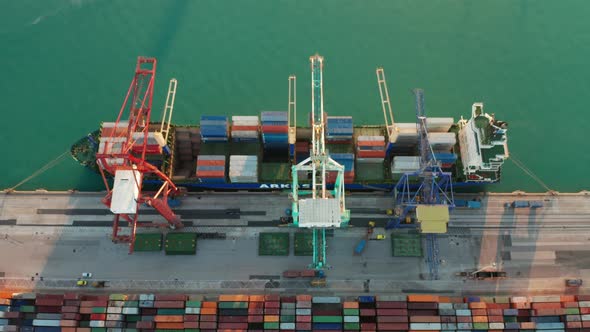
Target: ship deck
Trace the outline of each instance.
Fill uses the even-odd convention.
[[[12,289],[54,291],[74,290],[77,277],[83,272],[92,272],[95,280],[109,280],[108,292],[176,291],[205,293],[236,292],[325,293],[343,295],[365,293],[417,293],[501,295],[510,294],[569,293],[564,284],[564,278],[590,278],[590,261],[588,253],[590,222],[590,193],[550,195],[535,195],[489,194],[481,197],[483,206],[477,210],[456,210],[452,212],[448,235],[439,235],[440,280],[428,280],[428,267],[422,257],[391,257],[391,241],[371,241],[361,256],[352,256],[355,244],[366,232],[365,226],[370,219],[377,222],[376,234],[392,234],[382,228],[387,219],[385,210],[391,207],[391,196],[379,193],[354,193],[347,198],[353,228],[336,230],[328,240],[327,288],[309,289],[309,281],[280,279],[283,270],[305,268],[312,257],[294,256],[292,248],[289,256],[257,256],[258,234],[262,232],[294,232],[298,229],[278,227],[278,220],[289,205],[288,195],[277,193],[238,193],[192,194],[182,199],[182,206],[176,210],[188,225],[183,231],[203,233],[226,233],[226,239],[199,239],[195,256],[165,256],[163,252],[137,252],[128,256],[126,245],[112,243],[109,238],[112,218],[109,211],[99,203],[103,193],[59,193],[37,192],[0,194],[0,285]],[[494,281],[475,281],[455,276],[456,272],[471,271],[488,266],[493,263],[508,274],[508,278]],[[504,210],[503,203],[519,199],[544,201],[545,207],[532,211],[528,209]],[[164,221],[147,208],[139,220]],[[583,293],[589,291],[585,285],[576,291]]]

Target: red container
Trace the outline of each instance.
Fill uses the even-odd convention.
[[[491,323],[500,323],[504,322],[503,317],[504,316],[500,316],[494,315],[496,316],[488,316],[488,321]]]
[[[406,316],[379,316],[378,314],[377,318],[377,322],[380,323],[407,323],[408,321],[408,317]],[[448,317],[446,316],[441,316],[444,317]]]
[[[76,332],[76,327],[61,327],[61,332]]]
[[[217,323],[215,322],[205,322],[201,321],[199,324],[201,331],[204,329],[216,329],[217,325]]]
[[[280,302],[276,301],[278,302],[265,302],[265,309],[268,308],[280,308]]]
[[[35,308],[38,313],[61,313],[61,306],[39,306]]]
[[[457,316],[457,323],[471,323],[472,321],[472,317],[470,316]]]
[[[410,316],[410,322],[413,323],[440,323],[440,316]]]
[[[71,320],[80,320],[80,314],[76,313],[63,313],[62,315],[62,319]]]
[[[340,316],[342,315],[342,311],[340,310],[333,310],[317,309],[313,309],[312,311],[312,315],[315,316]],[[361,313],[362,311],[363,310],[373,310],[374,313],[374,310],[372,309],[361,309]]]
[[[297,301],[312,301],[312,296],[310,295],[297,295],[296,297]]]
[[[35,304],[37,306],[62,306],[63,304],[63,299],[45,298],[38,299],[40,298],[36,299]]]
[[[233,125],[231,128],[232,131],[258,131],[259,127],[257,126],[239,125]]]
[[[275,294],[268,294],[270,295],[265,295],[265,301],[272,302],[276,302],[280,301],[280,296]]]
[[[578,308],[578,302],[564,302],[563,304],[562,302],[562,307],[565,308]]]
[[[455,316],[441,316],[441,322],[444,323],[456,323],[457,321],[457,317]]]
[[[184,323],[168,322],[160,322],[156,323],[156,329],[184,329]]]
[[[198,322],[199,320],[199,315],[184,315],[184,321],[187,322]]]
[[[386,154],[385,151],[358,151],[357,149],[356,156],[359,158],[384,158]]]
[[[262,308],[248,308],[248,314],[251,315],[263,315],[264,313],[264,309]],[[252,303],[253,302],[250,302],[250,306]]]
[[[264,310],[264,314],[267,315],[279,315],[280,313],[280,309],[278,308],[265,308]]]
[[[486,305],[488,309],[510,309],[510,304],[508,303],[487,303]]]
[[[79,307],[73,306],[63,306],[62,309],[62,313],[78,313],[79,311]]]
[[[473,317],[474,316],[483,316],[487,315],[487,310],[485,309],[472,309],[471,313]]]
[[[80,306],[81,301],[79,300],[64,300],[64,306],[76,306],[76,307]]]
[[[247,323],[248,321],[248,316],[219,316],[218,319],[219,322],[230,323]]]
[[[281,303],[296,303],[296,297],[294,296],[281,296]],[[301,276],[304,277],[311,277],[315,276],[315,270],[301,270]],[[311,276],[310,273],[313,273]]]
[[[17,319],[21,317],[23,315],[19,312],[4,312],[3,317],[3,318],[8,319]]]
[[[92,312],[92,307],[80,307],[79,312],[81,314],[91,314]]]
[[[566,325],[567,328],[582,328],[582,322],[580,321],[576,321],[578,322],[567,322]]]
[[[299,330],[311,330],[312,328],[312,323],[304,322],[297,322],[296,325],[296,329]]]
[[[264,302],[249,302],[248,309],[257,308],[264,308]]]
[[[42,293],[36,294],[36,300],[43,299],[49,299],[58,300],[62,300],[64,299],[64,295],[62,294],[40,294]]]
[[[303,315],[300,315],[296,316],[296,322],[299,323],[311,323],[312,319],[312,316],[308,315],[302,316]]]
[[[360,309],[360,316],[375,316],[376,314],[376,313],[375,309]]]
[[[185,329],[195,329],[199,328],[199,323],[195,321],[185,321],[183,324]]]
[[[590,295],[576,295],[576,300],[579,301],[590,301]]]
[[[263,125],[262,128],[262,132],[265,133],[287,133],[288,131],[288,126],[270,125]]]
[[[405,323],[379,323],[377,328],[381,331],[389,330],[390,331],[405,331],[409,330],[409,324]]]
[[[532,309],[557,309],[562,307],[560,302],[554,302],[552,303],[532,303]]]
[[[376,330],[377,328],[377,324],[375,323],[361,323],[361,330]]]
[[[94,300],[96,301],[92,301],[92,307],[107,307],[108,305],[108,300]]]
[[[264,322],[264,316],[260,315],[248,315],[247,318],[249,323],[260,323]]]
[[[152,321],[139,321],[137,322],[136,323],[136,328],[141,329],[150,329],[154,328],[154,324],[156,324]]]
[[[438,310],[408,310],[408,315],[411,316],[433,316],[438,315]]]
[[[106,314],[101,314],[95,313],[90,315],[90,320],[106,320]]]
[[[199,166],[225,166],[226,161],[224,160],[207,160],[197,159],[197,161],[196,165]]]
[[[217,320],[217,316],[215,315],[201,315],[200,317],[200,321],[203,322],[216,322]]]
[[[408,315],[408,311],[405,309],[377,309],[376,311],[378,316],[406,316]]]
[[[76,293],[64,293],[63,297],[65,301],[66,300],[78,300],[80,297],[80,295]]]
[[[218,323],[218,329],[248,329],[248,323],[220,323],[222,322]]]
[[[376,308],[381,309],[403,309],[407,308],[407,302],[403,301],[380,301],[376,302]]]
[[[432,302],[415,302],[411,303],[408,303],[408,309],[428,309],[433,310],[438,309],[438,303]]]
[[[222,170],[218,171],[202,171],[202,170],[196,172],[196,176],[202,178],[221,178],[225,177],[225,171]],[[174,301],[159,301],[162,302],[176,302]],[[158,302],[157,300],[154,305],[155,307]],[[165,308],[163,307],[157,307],[160,308]]]
[[[156,295],[155,298],[156,301],[185,301],[187,300],[187,296],[186,295],[178,294],[167,294],[165,295]]]
[[[487,309],[487,315],[492,316],[499,316],[503,315],[503,310],[501,309]]]
[[[559,308],[557,309],[538,309],[534,310],[535,317],[536,316],[552,316],[565,315],[565,309]]]
[[[578,309],[580,309],[580,314],[590,314],[590,308],[588,307],[583,307]]]

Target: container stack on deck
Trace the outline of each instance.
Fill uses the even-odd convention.
[[[200,182],[219,183],[225,183],[226,156],[222,155],[199,155],[197,161],[196,175]]]
[[[296,159],[296,163],[299,163],[310,157],[310,143],[305,141],[299,141],[295,143]]]
[[[420,156],[395,156],[392,160],[391,164],[391,168],[392,178],[395,180],[399,179],[405,173],[410,172],[414,172],[420,169]]]
[[[353,183],[355,176],[355,169],[354,171],[355,161],[354,154],[350,153],[330,153],[330,157],[335,161],[344,167],[344,183]],[[327,183],[334,183],[336,180],[338,172],[336,171],[328,171],[326,177]]]
[[[259,131],[260,122],[258,116],[232,116],[232,120],[231,137],[234,142],[253,142],[258,141],[259,135],[258,131]]]
[[[288,148],[288,116],[287,112],[276,112],[266,111],[261,113],[262,137],[265,157],[269,156],[274,157],[274,156],[281,157],[287,156]]]
[[[232,183],[254,183],[258,182],[258,157],[255,155],[230,155],[229,178]]]
[[[126,141],[126,137],[125,137],[128,125],[128,121],[121,121],[115,129],[115,122],[106,122],[102,124],[101,135],[99,141],[99,147],[97,153],[118,154],[122,153],[123,149],[123,145]],[[122,164],[123,159],[119,158],[109,158],[106,163],[113,164]]]
[[[200,119],[200,128],[201,138],[203,142],[228,142],[229,129],[228,116],[204,115]]]
[[[303,295],[293,296],[265,295],[222,295],[218,296],[149,294],[121,294],[101,295],[20,293],[22,294],[0,294],[0,330],[10,332],[104,332],[125,329],[124,331],[201,332],[226,330],[241,331],[538,331],[546,332],[559,331],[590,331],[590,295],[491,297],[450,297],[427,295],[391,296],[364,296],[347,298]]]
[[[339,143],[344,144],[351,143],[353,136],[353,120],[352,116],[326,116],[326,139],[327,143]]]
[[[367,163],[382,163],[386,155],[386,151],[385,136],[358,136],[356,144],[356,154],[358,162]]]

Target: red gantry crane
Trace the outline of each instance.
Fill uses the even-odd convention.
[[[111,130],[116,134],[101,138],[101,145],[96,156],[97,163],[108,193],[102,201],[114,213],[113,232],[112,238],[114,242],[129,243],[129,253],[133,252],[136,231],[137,227],[161,227],[182,228],[183,224],[178,216],[173,212],[168,204],[168,196],[179,194],[179,190],[169,178],[156,167],[146,161],[146,153],[150,153],[148,145],[149,127],[157,60],[154,58],[138,57],[135,73],[114,126]],[[138,223],[140,205],[144,203],[151,206],[161,214],[168,223]],[[158,177],[163,183],[159,190],[153,195],[143,192],[142,187],[143,178],[150,173]],[[119,234],[121,218],[129,223],[129,234]],[[114,176],[112,189],[107,179],[108,175]]]

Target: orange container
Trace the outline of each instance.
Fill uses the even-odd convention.
[[[11,301],[10,299],[4,298],[0,298],[0,305],[10,305]]]
[[[473,316],[473,322],[476,323],[487,323],[488,321],[488,317],[486,316]]]
[[[571,295],[564,295],[560,296],[560,302],[575,302],[575,296]]]
[[[195,329],[199,328],[199,323],[197,322],[184,322],[183,324],[185,329]]]
[[[61,332],[76,332],[76,328],[74,327],[61,327]]]
[[[279,322],[279,315],[267,315],[265,316],[264,317],[264,322]]]
[[[473,317],[474,316],[486,316],[487,314],[487,313],[486,309],[472,309],[471,313]]]
[[[414,294],[416,295],[408,295],[408,302],[438,302],[438,296],[432,295],[418,294]]]
[[[78,321],[74,320],[61,320],[60,322],[60,326],[63,327],[74,327],[74,328],[78,325]],[[62,327],[62,331],[64,330]]]
[[[297,301],[312,301],[312,296],[310,295],[297,295],[296,298]]]
[[[440,316],[410,316],[410,322],[413,323],[439,323],[442,321],[441,320]]]
[[[182,315],[158,315],[154,317],[154,321],[157,322],[183,322],[184,320],[184,316]]]
[[[488,321],[491,323],[500,323],[504,322],[504,317],[502,316],[488,316]]]
[[[530,303],[512,303],[511,306],[514,309],[530,309]]]
[[[532,309],[558,309],[562,307],[560,302],[547,302],[541,303],[535,302],[537,303],[532,303]]]
[[[91,328],[76,328],[76,332],[91,332]]]
[[[343,308],[346,309],[358,309],[359,307],[359,306],[358,302],[348,301],[343,303]]]
[[[219,297],[219,301],[222,302],[245,302],[249,301],[249,296],[247,295],[220,295]]]
[[[251,302],[264,302],[264,295],[250,295],[249,300]]]
[[[161,323],[156,323],[156,329],[184,329],[184,323],[175,323],[163,322],[159,322]]]
[[[521,322],[520,325],[520,329],[535,329],[535,323],[533,322]]]
[[[202,301],[201,308],[217,308],[217,302],[207,301],[203,302]]]
[[[486,309],[487,306],[485,302],[470,302],[469,304],[469,308],[472,309]]]
[[[206,308],[201,308],[200,313],[202,315],[215,315],[217,312],[217,308],[213,308],[210,307]]]
[[[452,303],[451,297],[443,296],[439,296],[439,303]]]
[[[563,308],[578,308],[578,302],[571,301],[573,302],[563,302],[562,305]]]

